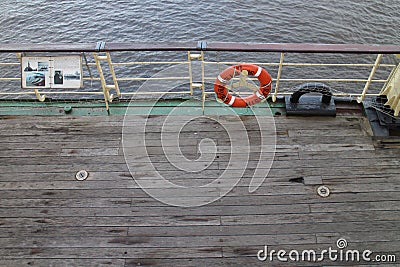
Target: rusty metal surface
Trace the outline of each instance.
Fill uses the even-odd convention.
[[[232,51],[255,52],[290,52],[313,53],[362,53],[364,54],[369,53],[392,54],[396,54],[400,52],[400,46],[396,45],[375,45],[353,44],[316,44],[276,43],[256,43],[252,44],[248,43],[207,43],[207,51]]]
[[[0,44],[0,52],[8,52],[12,53],[19,52],[99,52],[97,43],[65,44],[19,44],[11,44]],[[111,43],[105,42],[105,47],[100,51],[106,51],[110,52],[115,51],[180,51],[197,50],[197,42],[163,42],[141,43]]]
[[[21,43],[2,43],[0,46],[0,52],[8,52],[12,53],[23,52],[90,52],[95,51],[96,43],[85,43],[77,44],[79,43],[69,44],[43,44]]]
[[[150,43],[106,43],[105,50],[110,51],[166,51],[179,51],[198,50],[197,46],[197,42],[152,42]]]
[[[104,51],[185,51],[192,50],[215,51],[259,52],[288,52],[311,53],[339,53],[386,54],[400,54],[400,45],[376,45],[354,44],[318,44],[274,43],[235,43],[213,42],[208,43],[204,46],[199,47],[198,42],[159,42],[137,43],[105,43]],[[12,53],[17,52],[96,52],[96,43],[78,43],[68,44],[64,43],[54,44],[3,43],[0,46],[0,52],[8,52]]]

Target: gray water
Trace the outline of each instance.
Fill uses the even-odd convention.
[[[95,42],[100,40],[118,42],[153,41],[195,41],[199,40],[216,41],[260,42],[341,43],[355,43],[400,44],[400,19],[399,12],[400,4],[398,0],[375,1],[369,0],[357,1],[291,0],[269,1],[225,1],[156,1],[152,0],[132,1],[65,1],[33,0],[29,1],[4,0],[0,1],[0,25],[1,29],[0,42]]]
[[[30,1],[2,0],[0,4],[0,43],[75,43],[104,41],[111,42],[176,41],[196,41],[200,40],[233,42],[318,43],[400,44],[400,31],[399,0],[374,1],[370,0],[358,1],[289,0],[271,1],[225,1],[157,1],[153,0],[131,1],[58,1],[34,0]],[[173,54],[164,54],[165,59],[176,58]],[[132,60],[136,60],[142,54],[132,55]]]

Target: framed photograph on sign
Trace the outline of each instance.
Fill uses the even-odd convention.
[[[22,57],[21,70],[21,88],[68,88],[73,89],[83,87],[82,74],[82,61],[81,56],[56,56],[52,57],[49,56],[45,57]]]
[[[50,88],[50,78],[49,71],[50,59],[47,57],[22,57],[22,70],[21,84],[22,88]]]

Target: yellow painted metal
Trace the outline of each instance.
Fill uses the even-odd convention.
[[[190,94],[190,91],[182,91],[176,92],[172,91],[168,92],[145,92],[139,91],[141,92],[131,92],[121,93],[122,96],[127,95],[125,96],[140,95],[161,95],[172,94],[170,95],[177,94]]]
[[[272,98],[273,102],[276,102],[277,98],[278,90],[282,72],[284,57],[284,53],[281,53],[280,58],[280,60],[278,72],[276,82],[274,94],[273,93]]]
[[[49,94],[62,95],[62,94],[69,95],[103,95],[103,92],[93,92],[75,91],[42,91],[44,92],[40,92],[45,95]],[[24,91],[20,92],[0,92],[0,95],[17,95],[15,96],[22,95],[30,95],[35,94],[35,92],[29,91]]]
[[[364,100],[365,97],[370,85],[371,85],[372,80],[378,68],[381,61],[383,55],[379,53],[376,59],[373,67],[372,68],[371,72],[367,81],[364,87],[364,89],[360,97],[357,98],[357,102],[360,103]]]
[[[384,83],[388,80],[379,80],[353,79],[280,79],[280,81],[291,82],[338,82],[359,83],[363,83],[367,82],[374,83]]]
[[[109,52],[106,52],[106,56],[109,67],[112,77],[114,85],[114,89],[116,90],[117,96],[120,96],[120,92],[118,83],[116,75],[114,69],[113,64],[111,60],[111,57]]]
[[[0,66],[16,66],[20,65],[20,63],[0,63]],[[20,54],[19,52],[18,54]]]
[[[384,105],[389,105],[394,111],[394,116],[398,116],[400,112],[400,63],[392,72],[389,77],[387,82],[383,87],[380,93],[382,95],[388,96],[387,97],[388,101]]]
[[[97,53],[93,53],[94,58],[96,63],[97,69],[99,74],[103,92],[105,102],[107,111],[109,108],[109,100],[111,99],[111,95],[109,93],[102,68],[101,66],[101,62],[100,61],[99,56]]]
[[[20,65],[22,62],[22,53],[16,53],[16,54],[17,57]]]
[[[61,94],[68,95],[103,95],[103,92],[99,92],[87,91],[89,92],[81,91],[45,91],[41,92],[44,94],[48,94],[63,95]],[[153,92],[131,92],[121,93],[121,95],[127,95],[125,96],[134,95],[156,95],[175,94],[190,94],[190,91],[179,91],[173,92],[175,91],[167,92],[155,92],[151,91]],[[28,95],[35,94],[35,92],[28,91],[24,91],[22,92],[0,92],[0,95]]]
[[[118,81],[140,81],[157,80],[187,80],[191,78],[189,77],[161,77],[153,78],[155,77],[146,78],[134,77],[130,78],[126,77],[128,78],[117,78]]]
[[[110,54],[109,52],[106,52],[105,55],[100,55],[97,53],[93,53],[97,69],[99,74],[102,87],[107,111],[109,107],[108,103],[112,101],[114,96],[109,91],[113,89],[115,90],[118,96],[120,96],[121,95],[118,84],[118,80],[116,76]],[[105,78],[101,64],[101,61],[107,61],[112,78],[113,82],[113,85],[108,85],[106,82]]]
[[[205,73],[204,66],[204,52],[202,51],[199,53],[192,53],[188,50],[188,61],[189,81],[190,94],[193,95],[193,89],[196,88],[201,88],[202,90],[202,100],[204,97],[204,86],[205,88],[204,81],[204,77]],[[201,61],[202,80],[201,83],[195,83],[194,84],[193,79],[192,60],[197,60]],[[185,77],[171,77],[168,79],[185,79]],[[204,99],[203,101],[203,109],[204,107]]]
[[[203,51],[199,54],[190,54],[190,60],[196,60],[194,59],[198,60],[202,60],[203,58]]]
[[[295,66],[302,67],[319,67],[317,66],[326,67],[373,67],[374,65],[375,64],[371,64],[353,63],[354,64],[344,63],[284,63],[283,66],[290,66],[297,67]],[[393,68],[396,65],[392,64],[380,64],[379,67]]]
[[[99,77],[84,77],[84,81],[92,81],[96,80],[101,82],[103,92],[73,91],[56,91],[54,90],[42,91],[42,87],[35,90],[15,92],[0,92],[0,95],[18,95],[35,94],[39,100],[45,100],[43,94],[98,95],[103,95],[108,110],[108,103],[112,101],[113,96],[109,91],[116,90],[117,95],[132,95],[136,93],[122,93],[117,82],[124,81],[171,80],[189,80],[190,87],[188,92],[169,92],[178,94],[187,93],[192,95],[197,88],[201,88],[202,94],[203,107],[207,95],[215,93],[211,90],[206,91],[205,81],[215,81],[216,76],[208,77],[205,76],[205,69],[206,65],[215,64],[233,65],[243,63],[241,62],[219,62],[205,61],[204,51],[197,51],[192,53],[189,51],[187,55],[187,61],[135,61],[112,63],[110,53],[94,53],[94,63],[88,63],[88,65],[97,67],[99,73]],[[276,78],[272,80],[276,82],[274,91],[272,94],[273,101],[276,101],[277,96],[291,94],[290,90],[285,91],[282,86],[282,82],[289,83],[318,82],[349,83],[365,83],[362,93],[353,93],[337,92],[332,94],[336,96],[350,96],[357,97],[360,102],[367,96],[374,96],[378,94],[367,93],[368,89],[372,83],[385,83],[384,89],[388,89],[389,79],[373,79],[375,73],[378,68],[396,68],[396,65],[390,64],[379,64],[383,55],[378,55],[374,64],[346,63],[316,63],[308,62],[304,63],[284,62],[285,54],[280,52],[281,57],[279,63],[275,62],[250,62],[260,66],[271,66],[278,67],[278,72]],[[368,79],[362,79],[320,78],[316,77],[311,79],[298,78],[290,79],[292,78],[283,79],[281,78],[283,66],[302,67],[314,67],[323,66],[325,67],[372,68]],[[115,72],[114,67],[121,67],[135,64],[139,65],[154,64],[179,64],[183,65],[188,64],[188,77],[167,77],[163,78],[157,77],[125,77],[117,78]],[[251,88],[256,91],[259,88],[252,82],[258,79],[246,77],[244,73],[240,77],[232,79],[233,86],[246,86]],[[201,82],[193,82],[193,66],[192,61],[201,61]],[[101,67],[101,61],[107,61],[113,80],[113,84],[107,84],[105,79],[106,69]],[[10,77],[1,77],[0,81],[20,81],[20,78]],[[7,66],[18,65],[21,63],[0,63],[1,66]],[[141,92],[145,94],[165,94],[165,92]],[[391,104],[396,104],[396,99],[392,97],[388,97]],[[243,95],[253,93],[251,92],[242,92]],[[17,57],[22,56],[17,53]],[[389,78],[393,79],[391,75]]]
[[[46,98],[46,97],[47,96],[43,95],[40,94],[38,89],[34,89],[34,92],[37,98],[40,102],[44,102]]]
[[[317,67],[321,66],[332,67],[373,67],[374,65],[375,64],[359,63],[285,63],[281,64],[284,66],[303,67]],[[241,64],[244,62],[228,61],[220,61],[216,62],[212,61],[208,61],[204,63],[206,64],[227,65],[236,65]],[[256,65],[263,66],[278,66],[279,68],[280,63],[275,63],[257,62],[253,62],[251,63]],[[391,68],[395,67],[397,65],[391,64],[380,64],[380,67],[384,67]]]
[[[121,66],[132,65],[153,65],[151,64],[158,65],[162,65],[166,64],[168,65],[183,64],[187,64],[191,61],[135,61],[131,62],[123,62],[113,63],[113,66],[117,67]]]
[[[188,52],[188,62],[189,78],[190,94],[193,95],[193,80],[192,69],[191,58],[191,54],[189,50]]]
[[[200,55],[201,65],[201,80],[202,98],[202,109],[204,113],[205,105],[206,96],[205,91],[205,70],[204,57],[204,53],[202,50]]]
[[[357,97],[362,95],[358,93],[332,93],[332,96],[336,96],[353,97]],[[279,95],[291,95],[294,93],[292,92],[280,92]],[[242,92],[241,95],[248,95],[253,94],[250,92]],[[216,94],[214,92],[206,92],[207,96],[208,95]],[[379,96],[379,94],[368,94],[368,96]]]
[[[281,77],[280,81],[283,82],[339,82],[360,83],[364,83],[368,81],[367,79],[317,79],[313,78],[307,79],[282,79]],[[388,80],[371,80],[371,83],[384,83]],[[215,80],[215,77],[207,77],[204,79],[209,80]],[[247,79],[256,81],[258,79],[256,78],[249,78]],[[275,81],[277,80],[273,78],[272,80]]]
[[[226,85],[226,87],[230,90],[235,91],[235,89],[241,87],[245,87],[250,89],[254,92],[253,93],[257,91],[259,88],[258,86],[253,83],[247,81],[250,80],[259,80],[256,78],[252,79],[248,78],[248,72],[247,70],[243,70],[240,74],[238,80],[239,78],[239,81],[231,84],[232,85]]]
[[[237,85],[242,86],[246,86],[248,82],[247,83],[248,72],[247,70],[243,70],[240,74],[239,79],[239,84]]]
[[[21,80],[21,78],[0,78],[1,81],[16,81]]]

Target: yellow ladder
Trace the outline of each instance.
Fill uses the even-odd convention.
[[[205,69],[204,56],[204,52],[202,51],[199,53],[192,53],[188,50],[188,56],[189,78],[190,94],[193,95],[193,89],[196,88],[200,88],[202,91],[202,109],[204,112],[205,100],[206,96],[205,89]],[[191,62],[193,61],[196,60],[201,61],[201,83],[194,83],[193,81],[192,64]]]
[[[107,110],[109,109],[109,103],[111,103],[113,99],[113,94],[110,94],[110,90],[114,89],[115,90],[118,97],[121,95],[120,92],[117,79],[111,59],[111,57],[109,52],[104,52],[105,55],[101,55],[97,52],[93,53],[95,61],[100,78],[101,83]],[[108,85],[105,78],[101,63],[101,61],[107,61],[108,63],[109,69],[111,73],[113,82],[113,85]]]
[[[389,76],[389,77],[387,81],[383,87],[379,95],[383,95],[387,96],[388,101],[384,105],[389,105],[394,111],[394,116],[398,116],[400,112],[400,63],[396,68],[395,67]]]

